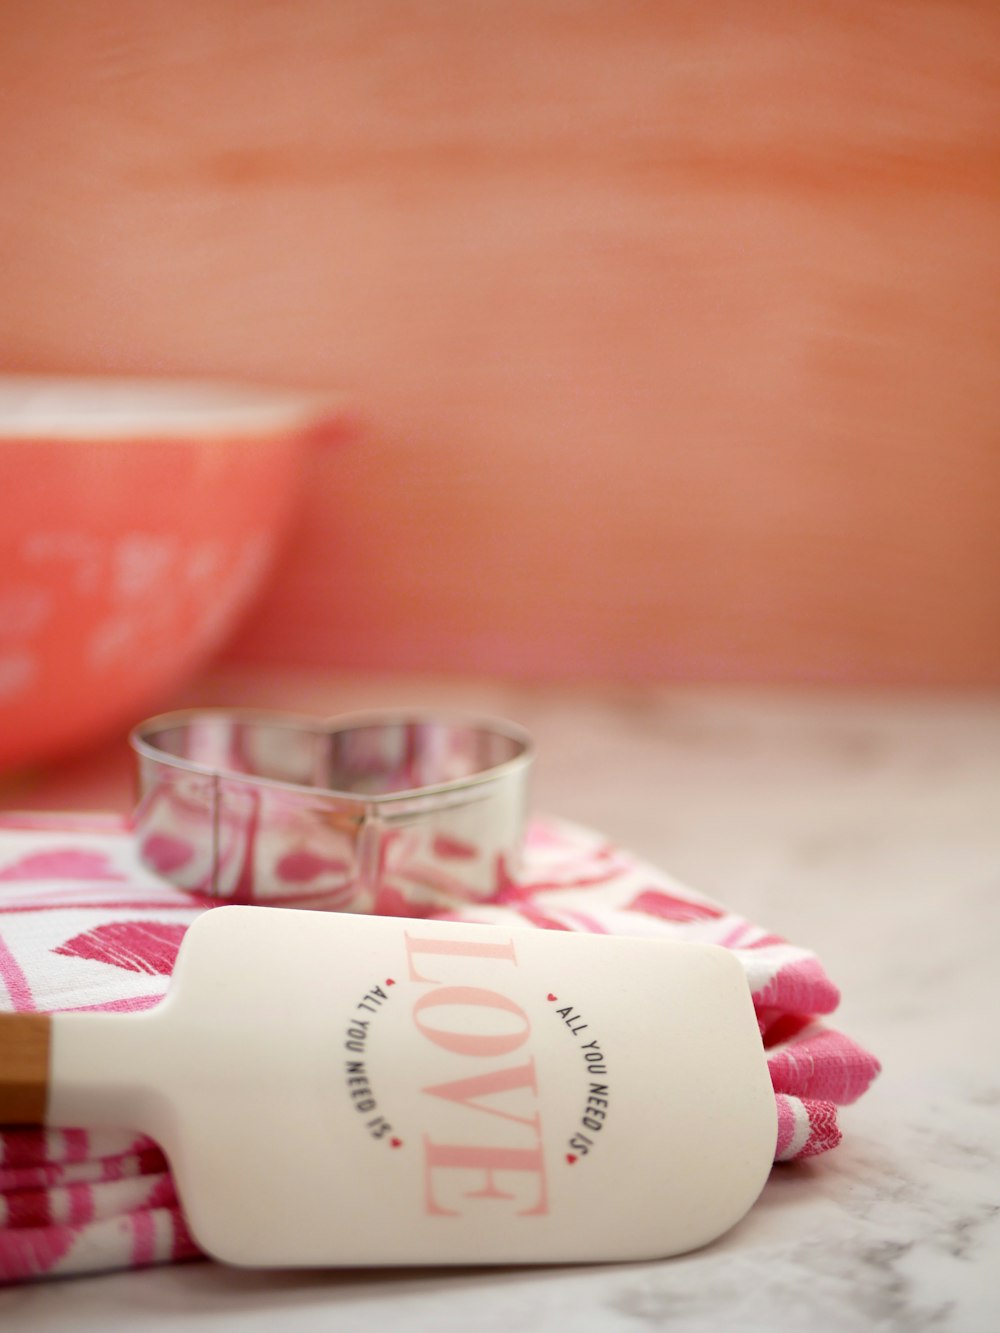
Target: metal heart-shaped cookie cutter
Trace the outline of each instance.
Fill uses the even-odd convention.
[[[138,758],[139,800],[134,819],[135,839],[143,863],[182,889],[228,902],[298,905],[387,914],[424,915],[454,904],[492,898],[516,877],[520,863],[533,744],[525,730],[504,720],[409,710],[366,712],[321,720],[286,714],[243,711],[190,710],[156,716],[136,726],[129,740]]]

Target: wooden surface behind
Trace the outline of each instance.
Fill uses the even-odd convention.
[[[268,598],[234,650],[237,655],[353,667],[479,671],[518,675],[978,682],[1000,681],[1000,503],[998,259],[1000,12],[993,3],[751,1],[745,4],[495,2],[422,6],[313,0],[177,0],[169,6],[42,0],[0,8],[2,356],[16,368],[237,374],[346,388],[366,428],[357,443],[316,458],[301,530]]]

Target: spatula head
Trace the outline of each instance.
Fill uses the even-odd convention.
[[[715,946],[475,925],[225,906],[198,918],[184,940],[168,1000],[147,1018],[153,1094],[143,1100],[144,1129],[160,1141],[169,1158],[187,1219],[200,1246],[225,1262],[254,1266],[434,1264],[599,1261],[661,1257],[703,1245],[729,1228],[750,1208],[768,1175],[776,1138],[775,1104],[745,976],[737,960]]]

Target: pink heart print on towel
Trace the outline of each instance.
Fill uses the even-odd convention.
[[[106,854],[94,851],[69,847],[64,849],[44,850],[30,853],[6,866],[0,867],[0,882],[14,882],[26,880],[48,880],[57,879],[80,880],[103,880],[122,881],[127,876],[112,865]]]
[[[88,959],[131,971],[170,976],[187,925],[167,922],[124,921],[107,923],[75,936],[56,948],[54,952],[61,955]]]
[[[667,920],[679,922],[702,919],[716,919],[724,915],[722,909],[710,904],[692,902],[668,893],[660,889],[651,888],[643,891],[634,898],[628,905],[629,910],[642,912]]]
[[[859,1098],[879,1071],[878,1061],[851,1039],[817,1020],[836,1009],[840,996],[816,956],[759,927],[582,828],[541,818],[529,827],[524,870],[516,881],[504,873],[492,901],[446,908],[441,899],[407,892],[404,882],[385,885],[375,900],[376,911],[387,914],[716,943],[731,950],[744,967],[767,1057],[777,1108],[776,1162],[794,1161],[821,1154],[839,1143],[838,1107]],[[188,924],[212,903],[170,886],[140,864],[127,824],[102,816],[0,816],[0,1009],[27,1011],[142,1011],[160,1002]],[[156,1143],[124,1131],[14,1129],[0,1131],[0,1281],[173,1262],[199,1256],[179,1209],[167,1163]],[[332,869],[305,849],[287,853],[283,874],[303,885]],[[194,849],[165,839],[148,858],[166,871],[193,859]],[[456,843],[441,853],[461,860],[466,848]]]

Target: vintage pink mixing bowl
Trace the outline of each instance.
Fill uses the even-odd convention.
[[[137,720],[156,706],[220,646],[262,581],[293,510],[305,450],[336,427],[339,405],[328,397],[198,381],[45,378],[0,376],[0,771],[72,750]]]

